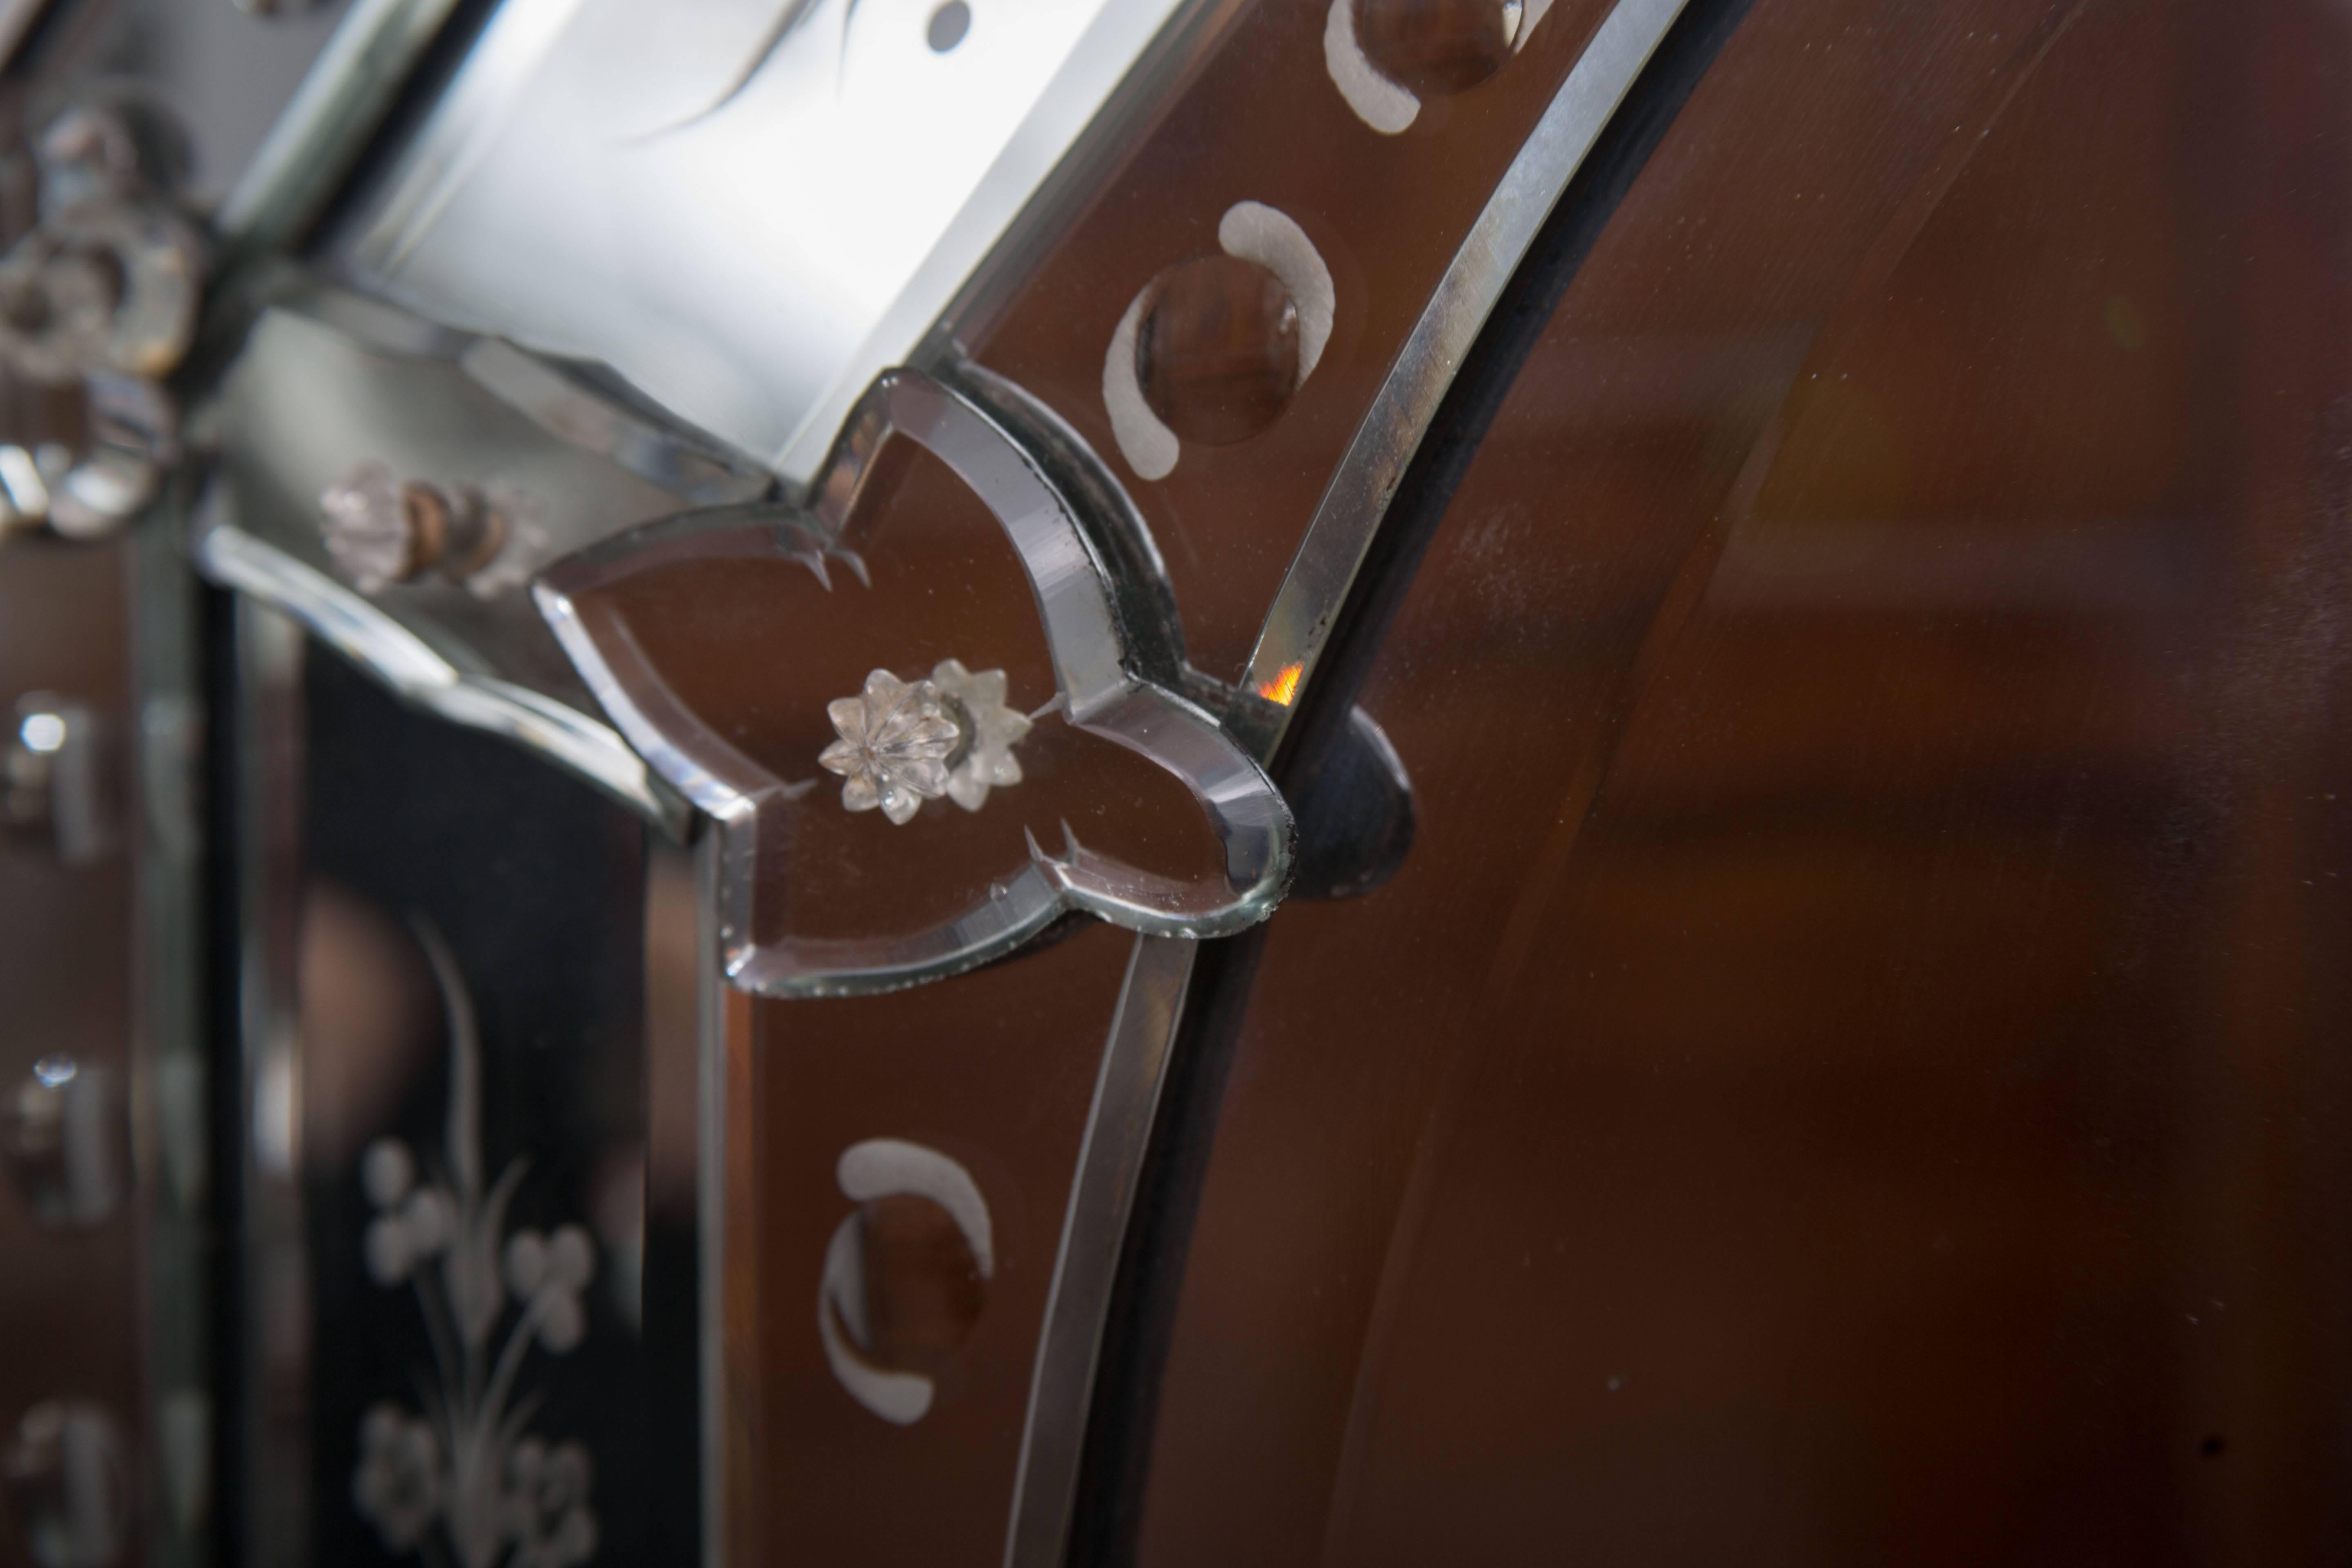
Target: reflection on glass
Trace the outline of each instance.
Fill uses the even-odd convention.
[[[1360,690],[1413,778],[1417,837],[1391,880],[1349,903],[1288,903],[1270,924],[1234,1054],[1151,1432],[1138,1563],[2302,1563],[2344,1561],[2342,1325],[2352,1313],[2352,999],[2341,958],[2351,937],[2352,647],[2339,630],[2352,577],[2352,308],[2347,14],[2317,1],[1756,0],[1564,288],[1422,559]]]
[[[436,318],[555,354],[605,363],[681,416],[805,479],[848,401],[875,370],[902,358],[1171,9],[1171,0],[742,0],[652,9],[625,0],[519,0],[501,8],[351,245],[350,259],[380,286]]]

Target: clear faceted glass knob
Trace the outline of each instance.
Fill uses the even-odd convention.
[[[822,766],[845,777],[841,801],[852,812],[880,808],[894,825],[910,821],[925,800],[949,797],[970,812],[981,809],[992,788],[1021,783],[1022,771],[1011,750],[1030,730],[1030,719],[1006,704],[1007,679],[1003,669],[972,672],[952,658],[937,664],[930,678],[906,683],[884,668],[870,672],[861,696],[834,700],[826,710],[840,737],[819,755]]]
[[[1002,668],[971,673],[958,659],[949,658],[935,666],[930,681],[940,691],[945,710],[961,731],[961,746],[949,757],[948,797],[968,811],[979,811],[992,787],[1019,784],[1024,774],[1011,749],[1028,734],[1032,720],[1006,703],[1007,676]]]
[[[363,464],[346,474],[320,495],[322,541],[336,567],[364,592],[372,594],[413,575],[417,531],[407,511],[401,488],[388,470],[377,464]]]
[[[540,542],[530,528],[510,528],[506,506],[497,505],[471,486],[436,486],[414,480],[400,482],[379,463],[356,466],[320,495],[321,539],[336,567],[364,593],[372,595],[433,571],[487,597],[521,580],[524,559]]]
[[[891,822],[903,825],[916,815],[923,800],[939,798],[947,793],[950,757],[962,738],[957,725],[945,715],[940,690],[930,680],[902,681],[887,670],[877,668],[870,673],[860,696],[832,700],[826,710],[840,738],[826,747],[818,759],[824,767],[845,777],[841,802],[851,812],[880,808]]]

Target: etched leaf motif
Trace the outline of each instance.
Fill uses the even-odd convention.
[[[449,1247],[442,1268],[451,1312],[467,1345],[484,1344],[506,1304],[497,1265],[499,1240],[506,1209],[524,1170],[520,1162],[509,1164],[486,1199],[480,1200],[470,1214],[461,1213],[454,1243]]]

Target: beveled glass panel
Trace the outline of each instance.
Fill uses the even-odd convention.
[[[539,352],[605,363],[685,420],[805,484],[866,380],[908,354],[1168,17],[1171,0],[1039,0],[966,6],[958,29],[935,0],[710,0],[682,11],[612,0],[520,0],[501,7],[351,233],[346,253],[366,282],[448,324],[503,335]]]
[[[333,295],[316,310],[273,309],[257,321],[218,389],[227,432],[221,468],[230,486],[222,518],[338,586],[363,587],[371,605],[418,641],[471,675],[515,684],[593,716],[596,708],[528,601],[527,581],[550,562],[638,522],[680,510],[680,500],[538,425],[458,367],[446,333],[436,353],[397,353],[347,328],[333,316]],[[472,494],[504,515],[508,558],[495,581],[471,584],[436,571],[368,582],[334,553],[329,495],[372,471],[389,488],[410,483],[436,497]],[[280,606],[316,615],[315,605]],[[413,323],[429,343],[434,329]]]
[[[1198,937],[1262,920],[1288,884],[1293,832],[1288,812],[1260,768],[1182,690],[1188,673],[1138,628],[1106,545],[1024,442],[964,395],[902,371],[877,380],[828,466],[814,510],[772,506],[687,514],[619,538],[554,568],[536,590],[541,608],[614,720],[667,780],[719,824],[719,940],[734,983],[770,994],[834,994],[918,984],[1006,954],[1065,911],[1087,911],[1146,933]]]
[[[1328,56],[1328,6],[1310,4],[1250,5],[1226,26],[1182,93],[1137,132],[1111,177],[1074,202],[1033,266],[988,289],[950,323],[975,360],[1043,399],[1109,463],[1162,546],[1195,666],[1223,681],[1238,677],[1327,482],[1484,204],[1611,7],[1601,0],[1558,0],[1517,34],[1517,51],[1492,79],[1454,99],[1430,99],[1402,134],[1384,134],[1361,120],[1335,83]],[[1297,224],[1329,271],[1328,342],[1276,420],[1252,437],[1227,446],[1181,445],[1171,470],[1141,474],[1122,453],[1106,396],[1106,359],[1124,314],[1165,267],[1220,251],[1229,212],[1239,203],[1261,204]]]
[[[891,995],[748,1004],[730,1028],[728,1430],[731,1438],[730,1562],[755,1565],[831,1560],[887,1566],[1003,1558],[1036,1353],[1088,1108],[1135,937],[1089,921],[1066,941],[988,969]],[[992,1258],[983,1295],[962,1337],[910,1363],[929,1386],[920,1413],[903,1420],[863,1404],[828,1358],[816,1318],[833,1308],[821,1295],[829,1247],[861,1206],[845,1189],[845,1151],[877,1138],[909,1143],[961,1165],[985,1207]]]
[[[1057,848],[1066,820],[1085,842],[1162,875],[1187,876],[1215,858],[1214,842],[1181,782],[1131,752],[1045,715],[1017,747],[1022,783],[994,791],[976,813],[934,799],[903,825],[842,805],[842,778],[820,769],[818,757],[837,736],[826,705],[858,691],[875,668],[918,680],[946,658],[1006,673],[1009,705],[1023,712],[1045,707],[1057,691],[1051,660],[1018,560],[982,503],[934,458],[900,450],[903,466],[879,483],[874,507],[885,519],[856,552],[864,572],[835,560],[823,583],[803,561],[786,556],[689,561],[616,584],[612,604],[672,692],[759,765],[792,784],[809,784],[772,870],[786,894],[763,903],[756,937],[770,941],[789,930],[821,940],[882,936],[950,919],[1028,861],[1025,834]]]

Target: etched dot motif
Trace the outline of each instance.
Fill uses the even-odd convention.
[[[1381,74],[1421,97],[1446,96],[1465,91],[1494,76],[1509,59],[1522,16],[1518,0],[1354,0],[1356,34],[1366,57]]]
[[[1137,374],[1146,403],[1182,439],[1211,447],[1234,445],[1264,431],[1280,416],[1300,382],[1299,312],[1283,279],[1257,263],[1225,254],[1181,262],[1161,272],[1148,289],[1136,342]]]

